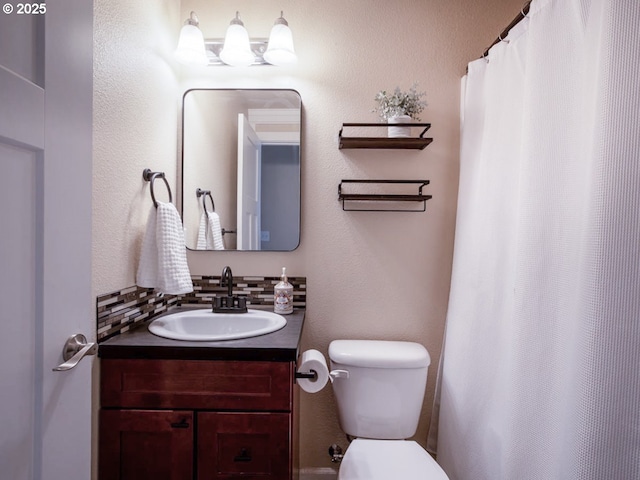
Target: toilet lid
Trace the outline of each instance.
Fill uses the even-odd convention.
[[[448,476],[430,455],[414,441],[396,440],[382,440],[356,439],[348,447],[339,469],[338,480],[448,480]]]

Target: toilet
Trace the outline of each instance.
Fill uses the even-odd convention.
[[[333,340],[329,347],[332,385],[338,408],[340,426],[347,435],[355,438],[346,450],[338,474],[338,480],[448,480],[447,475],[429,454],[415,441],[405,440],[415,434],[419,420],[425,390],[430,356],[421,344],[399,341],[350,340]]]

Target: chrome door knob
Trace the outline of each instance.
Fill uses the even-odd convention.
[[[73,368],[87,355],[95,355],[97,352],[97,344],[93,342],[88,344],[86,337],[82,334],[74,334],[68,338],[63,348],[63,358],[65,362],[51,370],[56,371],[66,371]]]

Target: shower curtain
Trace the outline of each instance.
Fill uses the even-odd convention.
[[[463,81],[461,168],[453,271],[444,348],[436,400],[437,421],[432,427],[430,446],[437,438],[437,458],[452,480],[625,480],[640,479],[640,0],[533,0],[528,16],[483,59],[472,62]]]

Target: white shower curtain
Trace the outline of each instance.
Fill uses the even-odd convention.
[[[439,380],[439,423],[431,429],[437,437],[437,457],[452,480],[640,480],[640,0],[533,0],[528,17],[514,28],[507,39],[491,49],[488,60],[472,61],[463,88],[463,116],[460,183],[453,272],[442,365]]]

